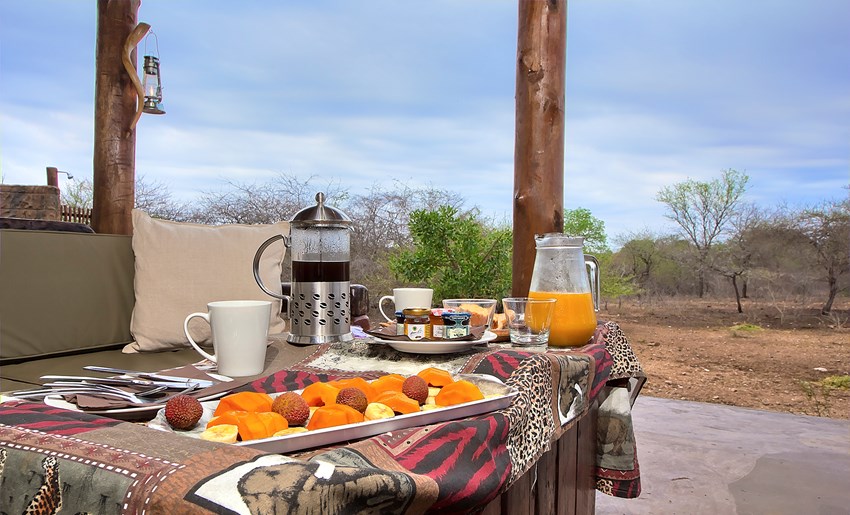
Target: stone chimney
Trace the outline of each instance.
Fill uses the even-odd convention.
[[[0,184],[0,217],[9,217],[57,221],[61,219],[60,210],[60,189],[56,186],[38,186],[10,185]]]

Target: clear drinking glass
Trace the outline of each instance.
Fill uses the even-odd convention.
[[[497,304],[497,300],[493,299],[479,299],[469,298],[467,299],[444,299],[442,302],[444,308],[453,309],[457,311],[470,313],[472,315],[470,323],[471,326],[484,326],[486,331],[490,328]]]
[[[511,342],[513,347],[530,348],[544,348],[548,345],[553,312],[556,300],[552,298],[539,298],[516,297],[502,299]]]

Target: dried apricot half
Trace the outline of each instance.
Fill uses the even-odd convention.
[[[445,370],[433,367],[429,367],[420,371],[417,375],[423,378],[430,386],[437,387],[443,387],[454,382],[453,378],[449,372]]]
[[[437,395],[435,399],[435,403],[440,406],[449,406],[483,399],[484,397],[479,388],[474,384],[465,380],[459,380],[443,387]]]

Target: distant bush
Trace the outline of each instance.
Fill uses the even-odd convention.
[[[753,324],[743,323],[745,324],[739,324],[735,325],[730,328],[733,332],[751,332],[749,333],[757,332],[763,330],[763,328],[757,325]]]
[[[821,380],[820,384],[826,387],[836,389],[850,389],[850,375],[843,375],[839,376],[829,376]]]

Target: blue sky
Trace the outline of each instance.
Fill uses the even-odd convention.
[[[424,2],[317,0],[309,1],[143,0],[138,20],[150,23],[158,38],[167,115],[141,117],[137,134],[137,174],[166,185],[177,199],[188,199],[234,182],[267,182],[282,172],[315,179],[316,188],[333,179],[357,194],[393,181],[458,189],[488,217],[511,221],[517,0],[432,0]],[[746,200],[768,208],[783,203],[800,206],[846,196],[850,173],[850,3],[845,0],[569,0],[568,7],[565,173],[565,207],[584,207],[605,222],[609,238],[646,229],[661,233],[674,230],[655,197],[660,188],[688,179],[711,180],[727,167],[746,172],[751,178]],[[5,184],[44,184],[46,166],[55,166],[80,178],[91,177],[93,139],[96,2],[92,0],[1,0],[0,5],[0,173]]]

